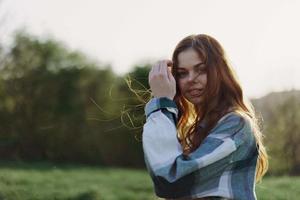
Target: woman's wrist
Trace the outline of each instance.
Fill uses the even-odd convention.
[[[177,116],[178,112],[177,106],[175,102],[171,99],[168,97],[154,97],[146,104],[145,109],[145,114],[147,118],[151,115],[150,114],[154,112],[163,108],[165,108],[172,112]]]

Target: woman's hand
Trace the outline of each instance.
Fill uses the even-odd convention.
[[[149,82],[150,88],[155,98],[156,97],[166,97],[172,100],[173,100],[174,97],[176,93],[176,82],[171,72],[171,68],[168,67],[173,65],[171,60],[163,60],[158,62],[154,65],[149,73]]]

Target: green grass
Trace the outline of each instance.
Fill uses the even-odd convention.
[[[152,183],[148,173],[144,170],[110,168],[92,167],[80,165],[61,165],[57,166],[49,163],[37,163],[33,164],[27,163],[0,163],[0,200],[136,200],[150,200],[157,199],[153,193]],[[300,177],[270,177],[263,179],[262,183],[257,185],[257,195],[259,200],[263,199],[270,200],[280,199],[284,200],[289,199],[299,199],[300,195]]]
[[[285,176],[281,177],[267,177],[263,179],[262,183],[258,184],[257,183],[256,189],[258,200],[296,200],[300,199],[300,177],[292,177]]]

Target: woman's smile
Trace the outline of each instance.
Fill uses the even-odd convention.
[[[203,89],[191,89],[193,90],[189,90],[188,92],[190,96],[195,97],[200,97],[202,95],[203,91]]]

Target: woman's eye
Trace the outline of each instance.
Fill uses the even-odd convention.
[[[195,68],[195,72],[199,73],[197,74],[202,74],[206,73],[206,70],[204,69],[202,68],[204,67],[198,66],[196,67]]]
[[[179,78],[183,78],[187,76],[189,74],[186,72],[177,72]]]

